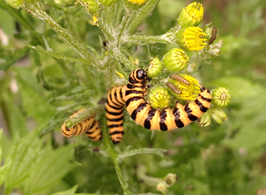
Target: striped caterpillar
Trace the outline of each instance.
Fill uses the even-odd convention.
[[[111,139],[114,144],[120,143],[122,139],[124,133],[123,124],[123,113],[125,102],[125,94],[126,86],[121,86],[119,87],[115,87],[110,90],[109,90],[106,101],[106,105],[105,106],[106,110],[107,126],[110,128],[109,132]]]
[[[93,117],[90,117],[70,128],[68,128],[65,126],[65,122],[62,126],[61,129],[62,134],[67,137],[73,137],[81,134],[82,133],[86,133],[86,135],[95,141],[97,141],[101,139],[102,137],[101,129],[99,127],[99,121],[97,121],[95,120],[95,116],[91,116]],[[83,109],[79,111],[70,116],[70,118],[71,118],[80,113],[84,111],[86,109]]]
[[[170,131],[176,128],[182,128],[201,117],[209,108],[211,104],[212,95],[209,90],[202,86],[200,87],[201,91],[195,101],[189,103],[185,105],[185,106],[177,102],[174,109],[166,108],[164,110],[160,111],[153,108],[145,101],[144,97],[144,93],[146,89],[146,83],[148,79],[146,71],[142,69],[135,69],[129,77],[129,84],[127,85],[125,98],[126,104],[126,109],[129,113],[134,121],[142,126],[147,129],[152,130]]]
[[[125,86],[114,87],[108,91],[108,93],[105,106],[106,110],[107,125],[110,129],[109,130],[110,137],[113,143],[116,144],[121,142],[124,133],[123,124],[123,114],[125,103],[126,84]],[[147,89],[145,89],[144,92],[145,96],[147,93]]]

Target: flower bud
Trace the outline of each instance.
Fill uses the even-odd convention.
[[[92,25],[96,25],[98,24],[98,20],[97,16],[98,18],[99,5],[97,1],[93,0],[78,0],[80,1],[76,1],[78,2],[83,6],[84,6],[87,11],[87,12],[91,14],[92,18],[90,21],[91,26]]]
[[[221,108],[217,107],[214,107],[209,109],[211,116],[218,124],[222,124],[222,122],[228,119],[226,114],[225,113]]]
[[[202,49],[206,46],[207,42],[206,35],[201,28],[197,27],[184,27],[186,28],[182,28],[177,32],[176,37],[177,40],[176,41],[179,46],[185,49],[192,51],[198,51]]]
[[[166,185],[168,186],[166,187],[169,187],[175,183],[176,181],[176,174],[171,173],[167,174],[165,178],[162,179],[164,180]]]
[[[193,3],[192,3],[186,7],[183,8],[178,19],[178,23],[181,27],[194,26],[198,26],[198,24],[202,21],[204,13],[204,9],[200,3],[195,2]]]
[[[148,0],[128,0],[130,3],[135,4],[139,4],[139,5],[143,4]]]
[[[231,95],[227,88],[221,87],[219,87],[217,88],[212,91],[212,101],[213,105],[220,107],[225,107],[229,104],[231,97]]]
[[[188,63],[189,58],[186,53],[182,50],[177,48],[173,48],[175,49],[172,49],[165,54],[162,59],[163,66],[169,71],[174,73],[182,70],[186,68]]]
[[[154,108],[157,109],[162,109],[168,107],[169,107],[170,103],[170,98],[171,98],[169,93],[167,89],[161,86],[155,86],[150,92],[148,95],[150,105]]]
[[[180,91],[181,92],[177,93],[168,85],[167,85],[172,91],[174,96],[180,99],[187,100],[195,100],[198,95],[200,92],[200,86],[197,80],[194,78],[188,75],[184,74],[180,74],[178,75],[174,74],[173,76],[172,74],[168,80],[170,83],[174,84],[178,91]]]
[[[203,114],[198,120],[199,123],[201,127],[205,127],[210,125],[211,123],[211,116],[209,112],[209,110]]]
[[[18,9],[21,8],[27,7],[39,1],[37,0],[6,0],[7,4],[8,4],[14,8]]]
[[[159,75],[162,69],[162,63],[157,55],[156,57],[151,60],[149,64],[149,66],[147,70],[147,73],[148,77],[155,77]]]

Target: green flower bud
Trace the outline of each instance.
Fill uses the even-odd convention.
[[[166,187],[169,187],[175,183],[176,181],[176,174],[171,173],[167,174],[165,178],[162,179],[164,180],[166,185],[168,186]]]
[[[186,28],[182,28],[177,32],[176,37],[176,43],[181,47],[188,50],[193,51],[198,51],[202,49],[206,46],[207,42],[206,35],[201,28],[197,27],[184,27]]]
[[[225,113],[221,108],[217,107],[214,107],[209,109],[211,116],[218,124],[222,124],[222,122],[228,119],[226,114]]]
[[[189,57],[187,55],[183,50],[177,48],[173,48],[175,49],[172,49],[165,54],[162,59],[163,66],[169,71],[172,72],[177,72],[182,70],[186,68],[188,64]]]
[[[212,101],[213,105],[220,107],[225,107],[229,104],[231,97],[231,95],[227,88],[221,87],[219,87],[217,88],[212,91]]]
[[[27,7],[39,1],[37,0],[6,0],[7,4],[8,4],[13,7],[17,9]]]
[[[139,4],[139,5],[143,4],[148,0],[128,0],[130,3],[135,4]]]
[[[209,112],[209,110],[203,114],[199,119],[200,120],[198,120],[201,127],[205,127],[210,125],[211,123],[211,116]]]
[[[155,77],[159,75],[162,69],[162,63],[159,58],[158,56],[154,58],[150,61],[149,66],[147,70],[147,75],[150,77]]]
[[[155,86],[148,95],[150,105],[154,108],[157,109],[162,109],[168,107],[169,107],[170,103],[170,98],[171,98],[169,93],[167,89],[161,86]]]
[[[91,25],[98,25],[98,20],[97,16],[98,18],[99,6],[98,1],[94,0],[80,0],[76,1],[78,2],[83,6],[84,6],[88,13],[92,15],[92,19],[89,21]]]
[[[178,19],[178,24],[183,27],[192,26],[198,26],[198,24],[202,21],[204,13],[204,9],[200,3],[195,2],[193,3],[192,3],[186,7],[183,8]]]

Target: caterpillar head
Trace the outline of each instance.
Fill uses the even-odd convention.
[[[136,78],[139,80],[144,80],[147,81],[145,80],[150,81],[151,79],[151,78],[147,76],[147,72],[143,69],[136,69],[135,72]]]

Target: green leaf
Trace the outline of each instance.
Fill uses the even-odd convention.
[[[10,132],[13,137],[18,136],[18,137],[22,137],[28,133],[28,128],[26,122],[25,117],[17,105],[15,105],[12,98],[10,98],[9,94],[3,93],[2,95],[3,99],[2,106],[3,111],[5,114],[7,118],[8,127]]]
[[[9,163],[12,161],[9,170],[6,175],[5,182],[6,189],[6,193],[9,194],[13,188],[19,186],[29,175],[31,171],[31,169],[35,162],[37,162],[43,154],[42,155],[41,148],[42,142],[38,137],[38,132],[36,131],[32,131],[22,138],[15,143],[10,150],[6,162]]]
[[[54,111],[55,111],[53,107],[47,104],[48,98],[45,97],[45,92],[38,84],[36,78],[32,75],[28,69],[20,67],[16,67],[15,69],[17,73],[18,74],[16,78],[19,88],[19,92],[21,96],[22,100],[22,105],[24,109],[27,114],[27,116],[33,117],[39,124],[43,124],[47,122],[55,113]]]
[[[15,62],[19,60],[23,57],[28,53],[30,49],[27,47],[23,47],[23,48],[16,50],[14,52],[7,50],[2,49],[4,48],[0,48],[0,62],[1,60],[0,66],[0,70],[4,70],[5,71],[11,67]]]
[[[56,193],[52,194],[53,195],[74,195],[78,187],[78,185],[73,186],[70,190],[69,188],[69,190]]]
[[[225,144],[236,149],[243,148],[249,150],[254,150],[266,144],[265,135],[266,137],[266,131],[263,130],[266,125],[265,117],[266,113],[265,107],[266,106],[265,102],[266,92],[265,88],[257,84],[255,84],[246,79],[239,77],[225,77],[227,78],[222,78],[214,82],[216,85],[221,86],[228,88],[231,94],[233,103],[240,104],[240,108],[233,110],[232,114],[234,118],[230,119],[230,115],[228,120],[232,120],[233,125],[237,125],[240,129],[233,139],[226,139],[222,142]],[[243,121],[247,121],[244,124]]]
[[[73,168],[75,167],[75,165],[70,163],[69,162],[72,157],[72,145],[68,145],[55,150],[51,150],[45,154],[42,159],[34,164],[31,169],[29,177],[26,180],[23,184],[24,193],[27,194],[36,194],[39,192],[49,189],[53,186],[67,173]]]

